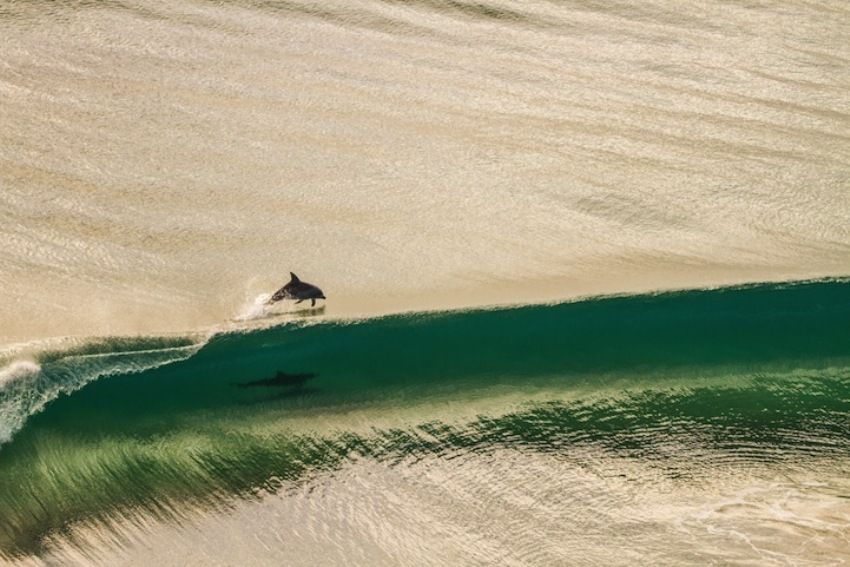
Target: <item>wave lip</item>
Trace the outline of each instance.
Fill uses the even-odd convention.
[[[298,324],[219,334],[201,342],[186,338],[113,339],[42,355],[35,366],[22,364],[0,393],[1,409],[18,411],[15,438],[3,447],[0,462],[0,547],[14,555],[40,554],[52,535],[80,522],[106,522],[135,512],[176,518],[185,508],[213,506],[302,483],[335,470],[355,457],[393,464],[410,459],[449,459],[499,448],[553,455],[600,453],[619,459],[638,459],[661,475],[698,481],[718,463],[732,471],[793,468],[814,474],[838,470],[850,462],[846,433],[850,353],[850,283],[846,279],[589,299],[571,303]],[[302,384],[267,379],[278,374],[311,377]],[[23,384],[34,387],[31,399],[11,388]],[[269,387],[238,388],[248,382]]]
[[[0,421],[0,445],[10,440],[15,430],[21,426],[24,418],[31,413],[30,409],[25,407],[24,401],[32,388],[31,382],[41,370],[40,366],[33,361],[21,360],[12,363],[0,369]],[[3,403],[3,399],[12,399],[17,403]],[[19,416],[16,421],[13,416]]]
[[[30,355],[34,360],[7,360],[7,365],[0,369],[0,450],[25,423],[28,418],[41,410],[60,395],[72,393],[90,382],[106,376],[143,372],[165,364],[188,358],[201,347],[202,342],[188,338],[166,338],[152,337],[126,338],[117,337],[109,339],[73,340],[69,346],[51,349]]]

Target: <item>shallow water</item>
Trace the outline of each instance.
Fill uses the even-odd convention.
[[[850,282],[850,69],[850,12],[843,2],[600,2],[266,1],[4,2],[0,14],[0,564],[313,564],[832,565],[850,562]],[[323,288],[329,301],[315,310],[262,304],[292,271]],[[239,387],[280,373],[315,375],[273,387]]]
[[[62,2],[6,2],[0,14],[0,246],[3,254],[0,339],[19,341],[55,336],[182,331],[220,323],[253,297],[280,287],[291,269],[332,296],[328,315],[367,315],[402,310],[532,301],[605,293],[847,274],[850,239],[850,15],[844,2],[600,3],[595,2],[453,3],[370,1],[346,2]]]

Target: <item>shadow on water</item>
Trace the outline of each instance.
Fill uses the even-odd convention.
[[[699,455],[740,454],[777,460],[822,455],[850,456],[846,433],[850,411],[847,372],[850,362],[850,282],[831,281],[600,299],[558,305],[382,318],[352,323],[294,324],[260,331],[218,336],[190,359],[144,372],[106,377],[56,401],[31,418],[10,444],[0,448],[0,557],[42,553],[51,535],[66,531],[75,521],[102,522],[136,510],[168,518],[189,507],[255,497],[260,490],[274,490],[335,468],[353,455],[390,461],[461,450],[475,452],[498,448],[561,453],[583,443],[615,455],[665,461],[671,437],[689,448],[676,474],[684,477]],[[480,415],[466,424],[448,425],[422,414],[420,422],[369,433],[342,431],[319,433],[308,428],[313,409],[344,415],[352,407],[394,407],[455,398],[500,387],[520,392],[542,382],[571,396],[502,415]],[[41,364],[46,378],[60,379],[67,368],[57,359]],[[305,424],[298,431],[285,426],[285,418],[296,410]],[[699,380],[709,375],[722,377],[709,386]],[[285,373],[279,369],[311,369],[310,373]],[[474,395],[465,402],[477,414]]]
[[[253,381],[238,383],[234,385],[241,388],[262,387],[267,387],[288,388],[293,390],[303,388],[306,382],[317,376],[313,373],[297,373],[293,374],[279,371],[272,377]]]
[[[307,382],[318,376],[313,373],[298,373],[292,374],[278,371],[275,375],[269,378],[234,384],[237,388],[258,388],[265,395],[249,401],[244,401],[242,405],[264,404],[273,402],[299,398],[307,396],[316,396],[321,390],[307,386]]]

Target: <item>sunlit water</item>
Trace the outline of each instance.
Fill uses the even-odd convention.
[[[7,2],[0,10],[0,287],[0,337],[11,341],[67,334],[184,331],[232,317],[247,300],[284,284],[290,269],[321,286],[331,298],[328,315],[553,299],[597,293],[847,274],[850,242],[850,15],[844,2],[680,3],[652,2],[290,2]]]
[[[635,292],[848,275],[850,256],[850,12],[844,2],[670,2],[194,1],[171,2],[5,2],[0,7],[0,560],[13,564],[424,565],[464,564],[671,565],[695,564],[837,565],[850,562],[850,283],[845,279],[647,296]],[[321,286],[330,299],[318,309],[268,308],[263,302],[292,271]],[[302,386],[240,388],[281,372],[315,374]],[[630,295],[535,307],[526,304],[608,294]],[[515,309],[465,310],[494,303],[521,305]]]

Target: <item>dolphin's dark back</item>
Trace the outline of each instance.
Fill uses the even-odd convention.
[[[291,280],[276,292],[268,302],[271,303],[285,299],[295,299],[299,300],[310,299],[326,299],[321,289],[314,285],[301,281],[296,274],[290,271]]]

